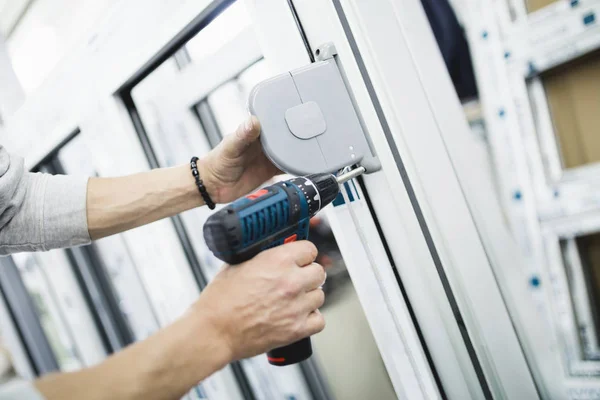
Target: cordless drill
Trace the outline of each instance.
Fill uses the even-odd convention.
[[[298,177],[263,188],[230,204],[209,217],[204,226],[204,236],[207,245],[216,257],[230,264],[239,264],[252,258],[262,251],[298,240],[306,240],[308,236],[310,218],[336,198],[340,190],[340,184],[360,175],[366,170],[362,166],[337,177],[331,174],[315,174],[303,177]],[[304,360],[313,355],[310,336],[289,345],[267,352],[268,361],[273,365],[282,366],[293,364]]]

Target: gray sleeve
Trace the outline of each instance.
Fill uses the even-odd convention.
[[[0,256],[23,251],[44,251],[52,249],[86,244],[90,242],[87,223],[86,203],[87,189],[87,178],[63,176],[26,172],[22,158],[8,153],[4,147],[0,145]]]

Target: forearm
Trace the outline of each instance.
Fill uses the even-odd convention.
[[[49,400],[70,398],[101,399],[178,399],[199,382],[222,368],[229,362],[230,356],[228,348],[208,323],[193,315],[189,315],[144,341],[134,344],[97,366],[73,373],[50,375],[35,382],[36,386],[43,396]]]
[[[188,165],[183,165],[178,167],[157,169],[151,171],[123,177],[111,178],[91,178],[88,184],[87,205],[88,230],[92,239],[97,239],[134,228],[205,204],[199,193]],[[200,161],[199,168],[201,176],[203,176],[203,165]]]

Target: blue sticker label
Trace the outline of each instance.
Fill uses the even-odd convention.
[[[353,181],[349,182],[345,182],[342,190],[346,190],[347,195],[350,202],[354,202],[355,198],[360,199],[359,193]],[[341,192],[340,192],[332,203],[334,207],[340,206],[346,203],[344,198]]]
[[[343,196],[341,192],[340,191],[337,196],[332,203],[334,207],[336,207],[345,204],[345,201]]]
[[[354,196],[350,187],[349,183],[347,182],[345,182],[344,185],[346,191],[348,195],[349,201],[352,202],[354,201]]]
[[[583,23],[586,25],[589,25],[595,22],[595,15],[593,12],[585,15],[584,15],[583,19]]]

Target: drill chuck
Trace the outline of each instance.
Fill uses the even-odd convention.
[[[339,185],[335,176],[331,174],[315,174],[305,177],[309,181],[313,183],[316,188],[321,200],[321,209],[332,202],[337,196],[339,192]]]

